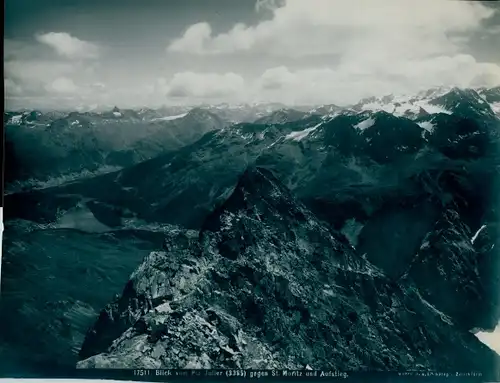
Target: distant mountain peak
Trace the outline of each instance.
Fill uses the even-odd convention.
[[[191,109],[190,109],[188,113],[188,115],[196,115],[201,114],[199,115],[208,114],[212,114],[209,110],[204,107],[195,107]]]
[[[199,107],[195,107],[187,112],[185,115],[185,119],[189,121],[191,119],[193,119],[199,121],[203,121],[208,119],[220,122],[222,125],[223,121],[217,114],[216,114],[205,108]]]
[[[290,108],[281,108],[276,110],[265,116],[255,120],[255,123],[264,124],[281,124],[300,120],[307,116],[307,113]]]

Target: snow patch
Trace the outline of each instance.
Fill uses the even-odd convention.
[[[152,121],[168,121],[177,119],[185,117],[187,114],[188,113],[183,113],[178,115],[168,116],[157,118],[152,119]]]
[[[335,118],[341,114],[341,112],[337,112],[339,111],[331,113],[330,113],[321,117],[321,118],[324,122],[328,122],[333,120]]]
[[[394,113],[393,114],[398,117],[407,116],[405,115],[412,114],[417,115],[420,111],[420,106],[410,102],[402,104],[401,104],[395,107]]]
[[[442,113],[451,114],[451,112],[439,106],[428,103],[437,96],[447,93],[441,88],[439,91],[433,92],[428,91],[419,93],[418,95],[402,95],[378,98],[360,106],[362,111],[384,111],[393,114],[394,116],[411,118],[419,115],[421,111],[421,108],[429,114]]]
[[[474,235],[471,239],[471,242],[473,245],[478,236],[481,232],[482,231],[487,227],[486,225],[482,225],[480,228]]]
[[[428,103],[423,103],[418,106],[421,106],[427,113],[431,114],[435,114],[442,113],[451,115],[453,113],[448,110],[442,107],[437,105],[433,105]]]
[[[384,111],[388,113],[394,113],[395,111],[395,106],[391,103],[385,104],[378,102],[373,102],[363,105],[362,109],[366,111]]]
[[[123,115],[119,112],[113,112],[113,115],[116,117],[120,117]]]
[[[23,115],[15,115],[17,116],[13,116],[10,121],[11,124],[20,124],[22,120]]]
[[[291,139],[295,141],[300,141],[306,137],[324,123],[322,122],[310,128],[305,129],[301,131],[296,131],[291,133],[284,137],[288,140]]]
[[[490,106],[493,111],[496,115],[500,115],[500,102],[494,102],[496,103],[491,103]]]
[[[376,122],[374,118],[369,118],[367,119],[362,121],[354,126],[354,128],[358,129],[363,130],[367,129],[373,126],[375,123]]]
[[[426,121],[418,123],[419,126],[430,133],[434,132],[435,126],[432,122],[428,121]]]
[[[266,149],[269,149],[273,147],[274,146],[283,139],[283,138],[282,136],[281,138],[279,138],[274,142],[266,147]],[[287,140],[287,137],[284,137],[285,140],[286,138]]]
[[[246,134],[240,134],[240,137],[247,141],[253,139],[254,135],[250,133]]]

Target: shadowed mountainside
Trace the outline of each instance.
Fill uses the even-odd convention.
[[[251,368],[304,368],[307,364],[316,369],[335,368],[342,370],[403,370],[414,369],[448,371],[493,370],[500,358],[467,331],[461,331],[456,323],[428,300],[436,294],[429,295],[411,278],[393,281],[357,254],[343,237],[320,222],[267,170],[251,167],[242,176],[230,197],[206,219],[198,238],[179,233],[166,241],[164,252],[152,252],[132,276],[121,297],[101,312],[99,319],[82,346],[80,367]]]

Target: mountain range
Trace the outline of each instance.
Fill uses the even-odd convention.
[[[410,97],[390,96],[366,99],[348,107],[332,105],[295,108],[271,105],[264,116],[243,107],[245,119],[235,119],[234,106],[206,106],[168,114],[159,110],[114,110],[102,112],[5,115],[10,194],[5,197],[4,276],[1,305],[8,308],[0,321],[1,329],[18,322],[36,330],[0,335],[18,351],[10,354],[11,366],[28,359],[33,372],[78,363],[78,368],[273,368],[359,370],[481,371],[492,376],[498,375],[499,356],[473,336],[479,330],[492,331],[500,320],[500,289],[498,244],[500,93],[498,89],[432,89]],[[65,287],[43,287],[42,277],[74,284],[65,295]],[[77,264],[56,270],[60,254],[78,258]],[[49,328],[65,325],[63,335],[43,334],[33,321]],[[27,267],[23,257],[38,265],[37,256],[51,260],[46,267]],[[99,281],[101,295],[84,292],[92,280]],[[29,357],[20,339],[29,348],[39,345],[44,351]],[[49,242],[58,236],[57,249],[48,250]],[[123,264],[116,255],[118,246],[124,254]]]

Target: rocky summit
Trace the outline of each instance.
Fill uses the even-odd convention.
[[[391,278],[356,252],[343,235],[330,229],[321,222],[284,187],[270,171],[253,166],[244,172],[231,195],[209,215],[199,233],[180,231],[165,239],[163,251],[152,252],[132,275],[121,296],[105,308],[83,344],[78,368],[129,368],[133,367],[168,368],[232,368],[301,369],[308,365],[314,369],[363,370],[386,370],[485,371],[499,364],[499,357],[469,332],[463,330],[455,312],[439,299],[440,292],[426,290],[418,276],[423,274],[413,264],[402,278]],[[425,265],[437,275],[431,276],[454,291],[453,282],[447,283],[447,268],[434,264],[440,260],[428,249],[440,246],[439,239],[429,238],[421,256],[430,260]],[[440,241],[449,241],[452,249],[460,243],[460,228],[454,230],[445,227],[453,222],[457,215],[451,211],[436,228],[433,235],[441,238],[441,231],[452,230],[450,237]],[[456,294],[473,294],[466,284]],[[471,303],[464,299],[464,310]],[[460,262],[452,257],[447,262]],[[450,254],[440,253],[443,258]]]

